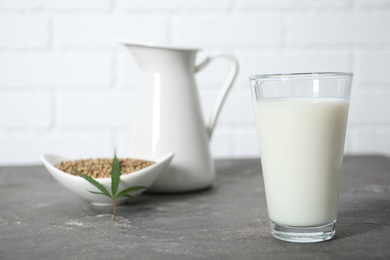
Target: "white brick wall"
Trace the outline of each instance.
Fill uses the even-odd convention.
[[[347,137],[346,152],[350,154],[373,153],[390,155],[390,0],[215,0],[169,0],[165,1],[151,0],[0,0],[0,165],[39,163],[39,154],[47,152],[78,156],[110,156],[116,146],[119,155],[128,154],[131,149],[130,138],[133,125],[139,78],[139,70],[131,55],[114,40],[119,38],[165,44],[190,45],[205,48],[205,52],[199,53],[198,61],[209,51],[223,49],[234,53],[240,62],[240,73],[223,109],[211,142],[211,149],[214,157],[253,157],[259,153],[248,84],[248,75],[267,73],[318,71],[350,71],[355,72]],[[220,86],[229,70],[227,60],[220,59],[213,62],[208,68],[197,75],[204,117],[207,119],[216,99]]]

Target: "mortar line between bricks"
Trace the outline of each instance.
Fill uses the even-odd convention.
[[[231,0],[229,1],[228,10],[231,12],[235,10],[239,10],[239,8],[237,6],[237,1],[235,0]]]
[[[273,51],[346,51],[355,48],[361,51],[390,51],[390,43],[382,43],[380,44],[355,44],[351,45],[347,44],[329,44],[325,45],[311,44],[286,44],[283,46],[259,45],[218,45],[219,48],[228,48],[229,50],[242,51],[258,51],[262,52]],[[0,47],[0,55],[34,54],[40,55],[45,54],[109,54],[113,51],[115,51],[119,48],[115,47],[62,47],[58,48],[53,47],[49,49],[39,47],[35,48],[16,48]],[[216,48],[216,45],[204,45],[204,48]]]
[[[48,22],[48,46],[47,46],[49,50],[52,50],[53,49],[54,41],[54,26],[53,22],[54,24],[53,18],[54,17],[50,16]]]
[[[348,56],[349,54],[349,63],[350,61],[349,67],[350,71],[354,73],[356,70],[356,52],[355,48],[351,48],[351,51],[350,49]]]
[[[289,25],[289,17],[281,15],[280,20],[281,18],[281,47],[284,51],[288,45],[289,29],[288,31]]]
[[[58,92],[56,88],[54,88],[50,91],[51,93],[51,105],[52,109],[51,120],[51,128],[52,130],[56,128],[58,125],[58,113],[59,115],[58,108],[58,99],[60,98],[57,98],[58,94],[56,93]]]
[[[109,0],[109,5],[106,11],[111,14],[116,10],[118,5],[118,1],[114,0]]]
[[[173,28],[174,22],[173,20],[175,16],[174,12],[173,14],[168,17],[166,23],[167,23],[167,27],[166,36],[167,44],[174,44],[173,39],[173,34],[174,30]]]
[[[111,89],[115,90],[119,88],[118,83],[119,74],[118,69],[118,51],[114,50],[113,49],[111,56],[111,77],[109,85],[109,89]]]
[[[262,6],[246,7],[238,7],[235,1],[230,1],[229,5],[221,9],[217,8],[209,8],[205,7],[193,8],[174,8],[161,10],[157,8],[135,8],[131,9],[118,6],[117,1],[111,1],[109,6],[106,8],[93,10],[72,8],[68,9],[42,8],[37,7],[17,9],[8,9],[6,8],[0,9],[0,15],[35,15],[53,13],[51,14],[68,15],[85,15],[120,14],[160,14],[173,12],[185,14],[191,13],[195,14],[223,12],[228,13],[233,10],[238,13],[261,13],[259,14],[268,13],[298,13],[296,14],[305,13],[322,13],[320,14],[351,11],[376,12],[382,12],[390,10],[390,4],[358,6],[354,0],[349,4],[345,6],[317,6],[281,7]]]

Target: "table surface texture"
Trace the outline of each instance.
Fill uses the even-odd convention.
[[[24,166],[0,167],[0,259],[202,259],[390,259],[390,158],[382,156],[368,155],[366,156],[345,156],[342,168],[338,219],[336,236],[331,241],[308,244],[299,244],[280,241],[272,237],[267,214],[264,186],[259,159],[246,159],[216,160],[217,177],[212,187],[201,191],[178,194],[155,194],[145,193],[117,209],[117,220],[113,222],[112,207],[95,207],[64,188],[52,178],[43,166]]]

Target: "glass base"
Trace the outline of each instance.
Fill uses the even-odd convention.
[[[329,240],[335,236],[336,230],[336,221],[331,222],[331,223],[319,226],[307,227],[301,227],[287,226],[275,223],[271,219],[271,232],[274,237],[281,240],[290,242],[303,243],[307,243],[320,242]]]

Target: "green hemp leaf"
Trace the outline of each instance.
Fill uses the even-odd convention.
[[[111,177],[111,193],[101,184],[93,178],[87,175],[82,173],[73,167],[73,169],[78,175],[86,180],[100,190],[100,192],[90,191],[91,193],[99,195],[103,195],[108,197],[112,200],[113,208],[113,221],[117,220],[116,219],[116,199],[118,198],[125,197],[134,198],[129,194],[146,188],[142,186],[136,186],[127,188],[119,192],[118,193],[118,189],[120,181],[120,177],[121,167],[116,155],[115,153],[112,164]]]

